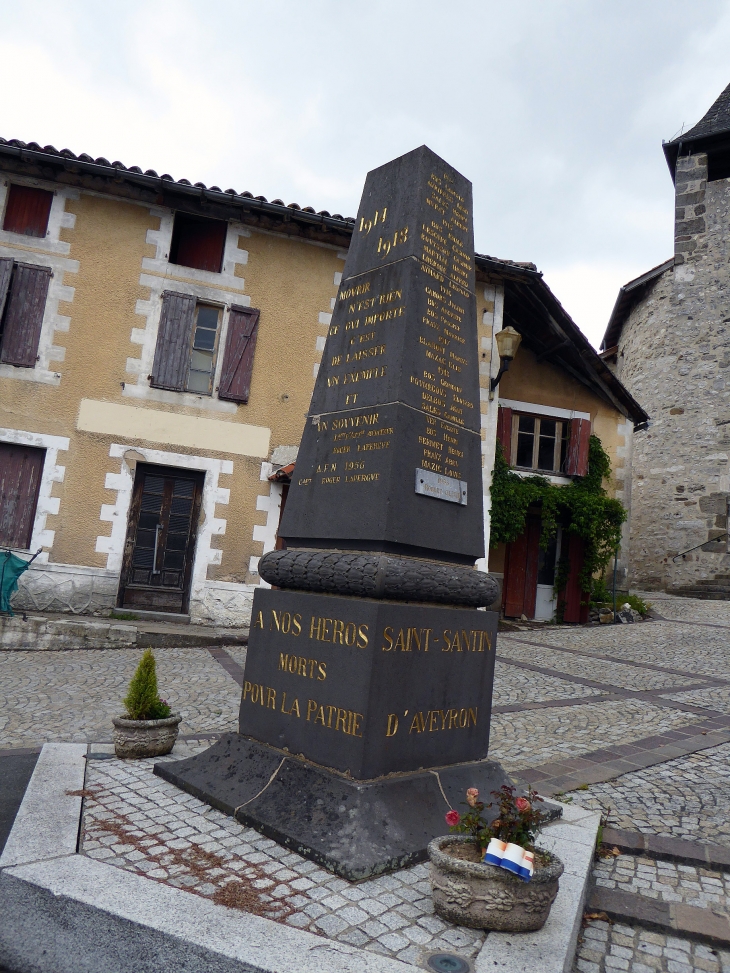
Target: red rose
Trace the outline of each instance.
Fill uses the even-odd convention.
[[[459,813],[455,810],[450,810],[445,816],[446,823],[451,827],[458,825],[460,821],[460,817]]]
[[[531,804],[527,799],[522,797],[518,797],[515,802],[518,811],[523,812],[529,811],[531,808]]]

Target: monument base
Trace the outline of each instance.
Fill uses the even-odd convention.
[[[155,764],[155,774],[283,845],[351,882],[361,880],[426,860],[429,840],[448,831],[444,815],[452,807],[462,812],[467,787],[477,787],[484,798],[511,780],[498,762],[490,760],[473,761],[437,769],[391,775],[371,781],[357,781],[235,733],[227,733],[207,751],[189,759]]]

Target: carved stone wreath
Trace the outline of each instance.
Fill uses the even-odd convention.
[[[287,549],[267,553],[260,559],[258,572],[265,581],[279,588],[381,599],[430,602],[476,608],[491,605],[499,595],[497,582],[487,574],[467,566],[384,554],[303,549]]]

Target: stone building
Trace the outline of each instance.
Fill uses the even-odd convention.
[[[730,85],[696,126],[663,146],[675,189],[674,257],[621,288],[601,346],[604,359],[652,418],[647,427],[634,436],[630,576],[632,586],[716,597],[730,596],[730,557],[726,533],[730,487],[730,303]]]
[[[15,608],[92,613],[162,611],[207,624],[247,623],[260,556],[277,545],[277,529],[354,226],[352,219],[169,176],[37,145],[0,139],[0,547],[38,555],[14,599]],[[573,436],[579,445],[593,429],[603,440],[615,470],[611,491],[627,500],[632,426],[647,417],[582,336],[533,266],[476,255],[483,454],[483,498],[489,547],[489,492],[498,426],[528,424],[536,447],[526,464],[515,451],[513,462],[526,476],[536,470],[566,483],[585,470],[566,467],[561,443]],[[529,542],[519,556],[512,552],[513,578],[524,568],[528,582],[517,613],[550,615],[548,581],[537,606],[537,548]],[[523,335],[523,346],[495,396],[489,384],[500,366],[494,336],[508,323]],[[478,567],[502,575],[507,551],[497,550]],[[554,447],[547,463],[544,445],[551,437]]]

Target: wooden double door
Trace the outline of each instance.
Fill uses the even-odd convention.
[[[204,473],[178,469],[139,464],[136,470],[124,555],[118,601],[119,607],[175,613],[186,613],[188,609],[193,566],[202,498]]]
[[[539,589],[551,589],[554,584],[558,559],[567,557],[569,568],[568,577],[565,586],[558,595],[557,602],[562,605],[563,621],[571,623],[585,623],[588,619],[588,593],[583,592],[580,577],[584,561],[584,541],[577,535],[565,530],[561,532],[561,546],[557,547],[555,540],[545,549],[540,548],[541,520],[539,514],[530,514],[526,519],[526,528],[523,534],[513,542],[507,545],[503,587],[503,605],[505,617],[519,618],[523,615],[529,619],[542,616],[536,612]]]

